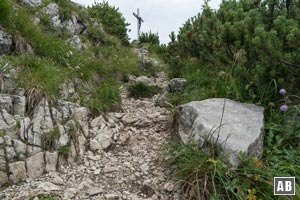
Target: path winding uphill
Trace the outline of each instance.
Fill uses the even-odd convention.
[[[56,194],[62,199],[126,199],[131,200],[144,199],[176,199],[172,191],[174,186],[165,180],[164,171],[161,165],[161,147],[170,139],[170,133],[168,127],[168,121],[170,114],[167,109],[155,106],[155,96],[151,99],[136,99],[128,98],[125,89],[123,89],[122,96],[122,102],[123,112],[119,113],[109,113],[107,118],[110,119],[106,123],[112,128],[118,127],[119,131],[112,141],[108,140],[100,145],[109,146],[105,151],[101,150],[97,150],[97,141],[94,148],[92,139],[90,142],[91,147],[95,149],[94,153],[91,151],[86,152],[82,162],[63,167],[58,172],[47,174],[42,177],[32,180],[28,179],[24,182],[18,185],[11,186],[0,192],[0,199],[29,199],[40,194]],[[154,80],[155,84],[161,86],[166,85],[166,77],[164,73],[160,73]],[[103,118],[94,119],[99,123]]]

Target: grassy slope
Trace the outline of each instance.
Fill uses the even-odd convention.
[[[66,81],[71,81],[77,78],[82,79],[82,87],[76,91],[79,95],[78,99],[72,99],[89,107],[96,113],[107,111],[118,108],[120,103],[120,98],[119,91],[120,81],[129,74],[139,74],[137,57],[128,47],[122,46],[118,39],[113,36],[106,33],[99,28],[88,27],[88,34],[80,35],[82,41],[89,45],[83,52],[72,48],[65,40],[71,36],[63,30],[51,27],[49,20],[49,16],[42,14],[42,8],[51,1],[45,1],[42,6],[36,8],[32,8],[20,5],[11,0],[2,0],[0,3],[0,23],[13,37],[20,35],[33,47],[34,55],[15,52],[0,59],[1,67],[8,63],[20,71],[18,78],[15,80],[20,87],[24,87],[28,91],[34,88],[49,97],[54,98],[60,98],[59,86]],[[90,24],[99,20],[90,18],[87,10],[78,8],[69,1],[55,1],[59,6],[59,13],[62,20],[70,18],[72,12],[76,12],[80,19]],[[41,24],[37,26],[32,21],[37,12],[41,20]],[[99,44],[92,44],[95,39],[99,41]]]

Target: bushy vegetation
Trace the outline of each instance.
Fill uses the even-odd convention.
[[[104,1],[101,3],[94,3],[94,5],[93,6],[88,8],[89,14],[91,17],[99,19],[102,24],[104,28],[107,32],[116,36],[125,44],[129,44],[128,39],[129,41],[129,38],[127,32],[127,26],[129,26],[122,14],[122,13],[119,12],[119,9],[113,6],[110,6],[108,2]]]
[[[216,97],[224,97],[243,102],[248,102],[265,107],[265,129],[264,154],[261,159],[242,157],[242,165],[235,171],[231,171],[221,157],[199,149],[197,145],[178,145],[170,147],[168,155],[174,178],[183,182],[183,191],[188,192],[191,198],[198,199],[289,199],[289,197],[273,197],[273,176],[295,176],[297,180],[300,175],[299,162],[300,156],[298,115],[300,110],[296,106],[299,102],[299,58],[299,44],[298,40],[300,9],[298,1],[270,1],[228,0],[222,2],[218,10],[212,10],[208,5],[208,1],[204,4],[203,9],[198,15],[188,20],[180,30],[178,34],[170,33],[171,40],[164,55],[165,61],[169,63],[169,78],[182,77],[188,80],[187,90],[177,94],[170,94],[169,101],[174,105],[178,105],[192,101]],[[299,198],[298,192],[295,198]]]
[[[159,45],[160,43],[159,37],[158,33],[153,33],[150,31],[145,33],[144,32],[142,33],[141,34],[139,38],[140,43],[146,43],[154,45]]]
[[[128,89],[129,95],[129,96],[137,98],[142,97],[144,98],[151,97],[155,94],[159,93],[160,89],[158,86],[148,85],[142,82],[138,82],[136,83],[130,84],[127,89]]]

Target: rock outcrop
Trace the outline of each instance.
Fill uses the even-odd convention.
[[[245,104],[226,99],[209,99],[204,101],[192,102],[178,107],[177,112],[178,131],[181,139],[185,144],[191,140],[197,140],[201,142],[208,141],[222,148],[224,153],[229,156],[229,162],[233,167],[237,167],[239,164],[238,152],[242,152],[248,155],[255,156],[261,156],[263,151],[264,121],[264,108],[249,104]]]
[[[12,48],[12,36],[10,34],[6,33],[2,27],[0,27],[0,56],[6,54],[10,53]]]

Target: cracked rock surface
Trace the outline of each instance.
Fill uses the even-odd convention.
[[[170,114],[168,110],[155,105],[156,96],[150,99],[138,99],[128,98],[125,90],[123,87],[122,98],[122,111],[115,113],[109,113],[105,116],[101,116],[89,121],[89,149],[83,153],[81,161],[59,166],[59,170],[54,172],[54,166],[48,166],[50,173],[42,175],[37,178],[25,178],[23,173],[25,167],[24,162],[18,163],[11,167],[20,168],[20,174],[14,174],[20,179],[25,181],[17,185],[11,185],[0,192],[0,199],[20,199],[24,200],[36,197],[40,194],[51,194],[65,200],[72,199],[107,199],[111,200],[118,199],[130,200],[147,199],[180,199],[175,187],[173,183],[169,182],[164,175],[164,169],[161,163],[161,149],[167,142],[170,137],[170,132],[168,126],[168,121]],[[160,73],[153,81],[157,85],[165,84],[166,78],[164,73]],[[49,153],[39,153],[36,157],[48,155],[47,159],[57,159],[56,156]],[[32,169],[32,173],[39,174],[38,169]],[[42,161],[37,160],[38,165],[43,165]]]

